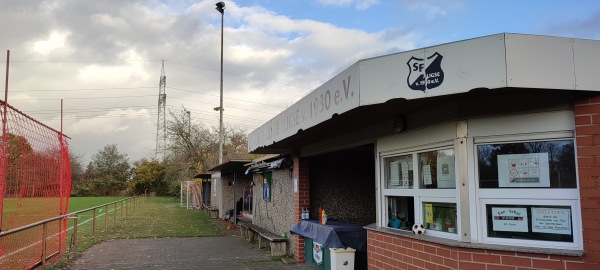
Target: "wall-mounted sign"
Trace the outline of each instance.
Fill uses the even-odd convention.
[[[323,262],[323,255],[322,244],[315,242],[313,242],[313,260],[317,265],[321,265]]]
[[[427,58],[427,63],[423,58],[411,57],[407,63],[409,69],[409,73],[407,78],[407,82],[410,89],[420,91],[424,91],[428,89],[436,88],[442,84],[444,80],[444,73],[441,67],[441,63],[443,56],[437,52],[436,52]]]
[[[561,234],[572,235],[571,224],[571,213],[570,209],[560,208],[532,208],[532,231],[542,233]]]
[[[528,223],[527,208],[508,208],[492,207],[492,220],[493,230],[496,231],[524,232],[528,232]]]
[[[530,153],[528,154],[520,154],[498,155],[498,165],[499,187],[550,187],[548,153]]]
[[[267,201],[271,201],[271,192],[272,180],[272,176],[271,172],[266,172],[264,173],[263,184],[263,200]]]

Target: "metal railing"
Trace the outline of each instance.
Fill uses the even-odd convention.
[[[104,230],[108,229],[109,219],[109,212],[112,212],[113,226],[117,224],[117,215],[123,220],[123,213],[126,219],[129,215],[130,210],[134,211],[138,202],[138,198],[134,197],[130,197],[116,201],[93,207],[48,219],[6,231],[0,233],[0,269],[34,269],[40,267],[44,270],[50,260],[55,261],[60,258],[64,249],[67,254],[77,250],[78,242],[78,230],[84,224],[91,222],[91,227],[89,233],[93,239],[96,239],[97,226],[97,222],[100,217],[104,216]],[[17,239],[28,239],[27,235],[40,235],[38,231],[41,226],[41,239],[35,239],[32,241],[17,241]],[[53,229],[54,234],[49,235],[48,228],[51,223],[59,223],[57,229]],[[64,248],[61,240],[65,232],[69,249]],[[58,244],[52,242],[52,247],[48,248],[48,244],[56,237]],[[61,221],[67,224],[65,228],[60,225]],[[68,225],[72,222],[72,226]]]

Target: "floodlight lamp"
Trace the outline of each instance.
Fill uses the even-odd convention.
[[[216,4],[216,10],[217,10],[222,14],[224,13],[225,5],[225,3],[223,2],[219,2],[217,3]]]

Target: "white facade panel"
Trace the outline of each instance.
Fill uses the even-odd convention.
[[[260,147],[268,145],[294,135],[300,130],[304,130],[330,119],[335,114],[341,114],[359,106],[359,80],[358,63],[356,63],[333,78],[321,86],[251,133],[248,138],[248,147],[250,152]]]
[[[574,40],[573,49],[574,47],[574,54],[576,81],[576,89],[581,90],[593,90],[600,91],[600,42],[591,40]]]
[[[575,70],[573,56],[573,43],[572,39],[555,37],[506,34],[506,58],[508,86],[513,87],[553,89],[575,89]]]
[[[554,111],[556,112],[537,113],[522,115],[505,116],[485,118],[473,119],[468,120],[469,134],[470,137],[478,137],[493,136],[499,134],[505,134],[506,130],[510,130],[511,134],[526,133],[530,134],[537,133],[544,133],[550,131],[573,131],[575,128],[574,118],[575,119],[573,111]]]
[[[437,46],[361,61],[360,66],[361,106],[380,103],[396,98],[413,99],[467,92],[475,88],[497,88],[506,86],[506,74],[504,40],[504,33],[491,36]]]

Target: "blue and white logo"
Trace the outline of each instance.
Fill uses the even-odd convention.
[[[409,74],[407,78],[407,84],[412,90],[423,91],[435,88],[441,85],[444,79],[444,73],[441,67],[443,56],[437,52],[427,58],[428,67],[425,67],[426,62],[421,58],[412,57],[407,63],[409,70]]]

